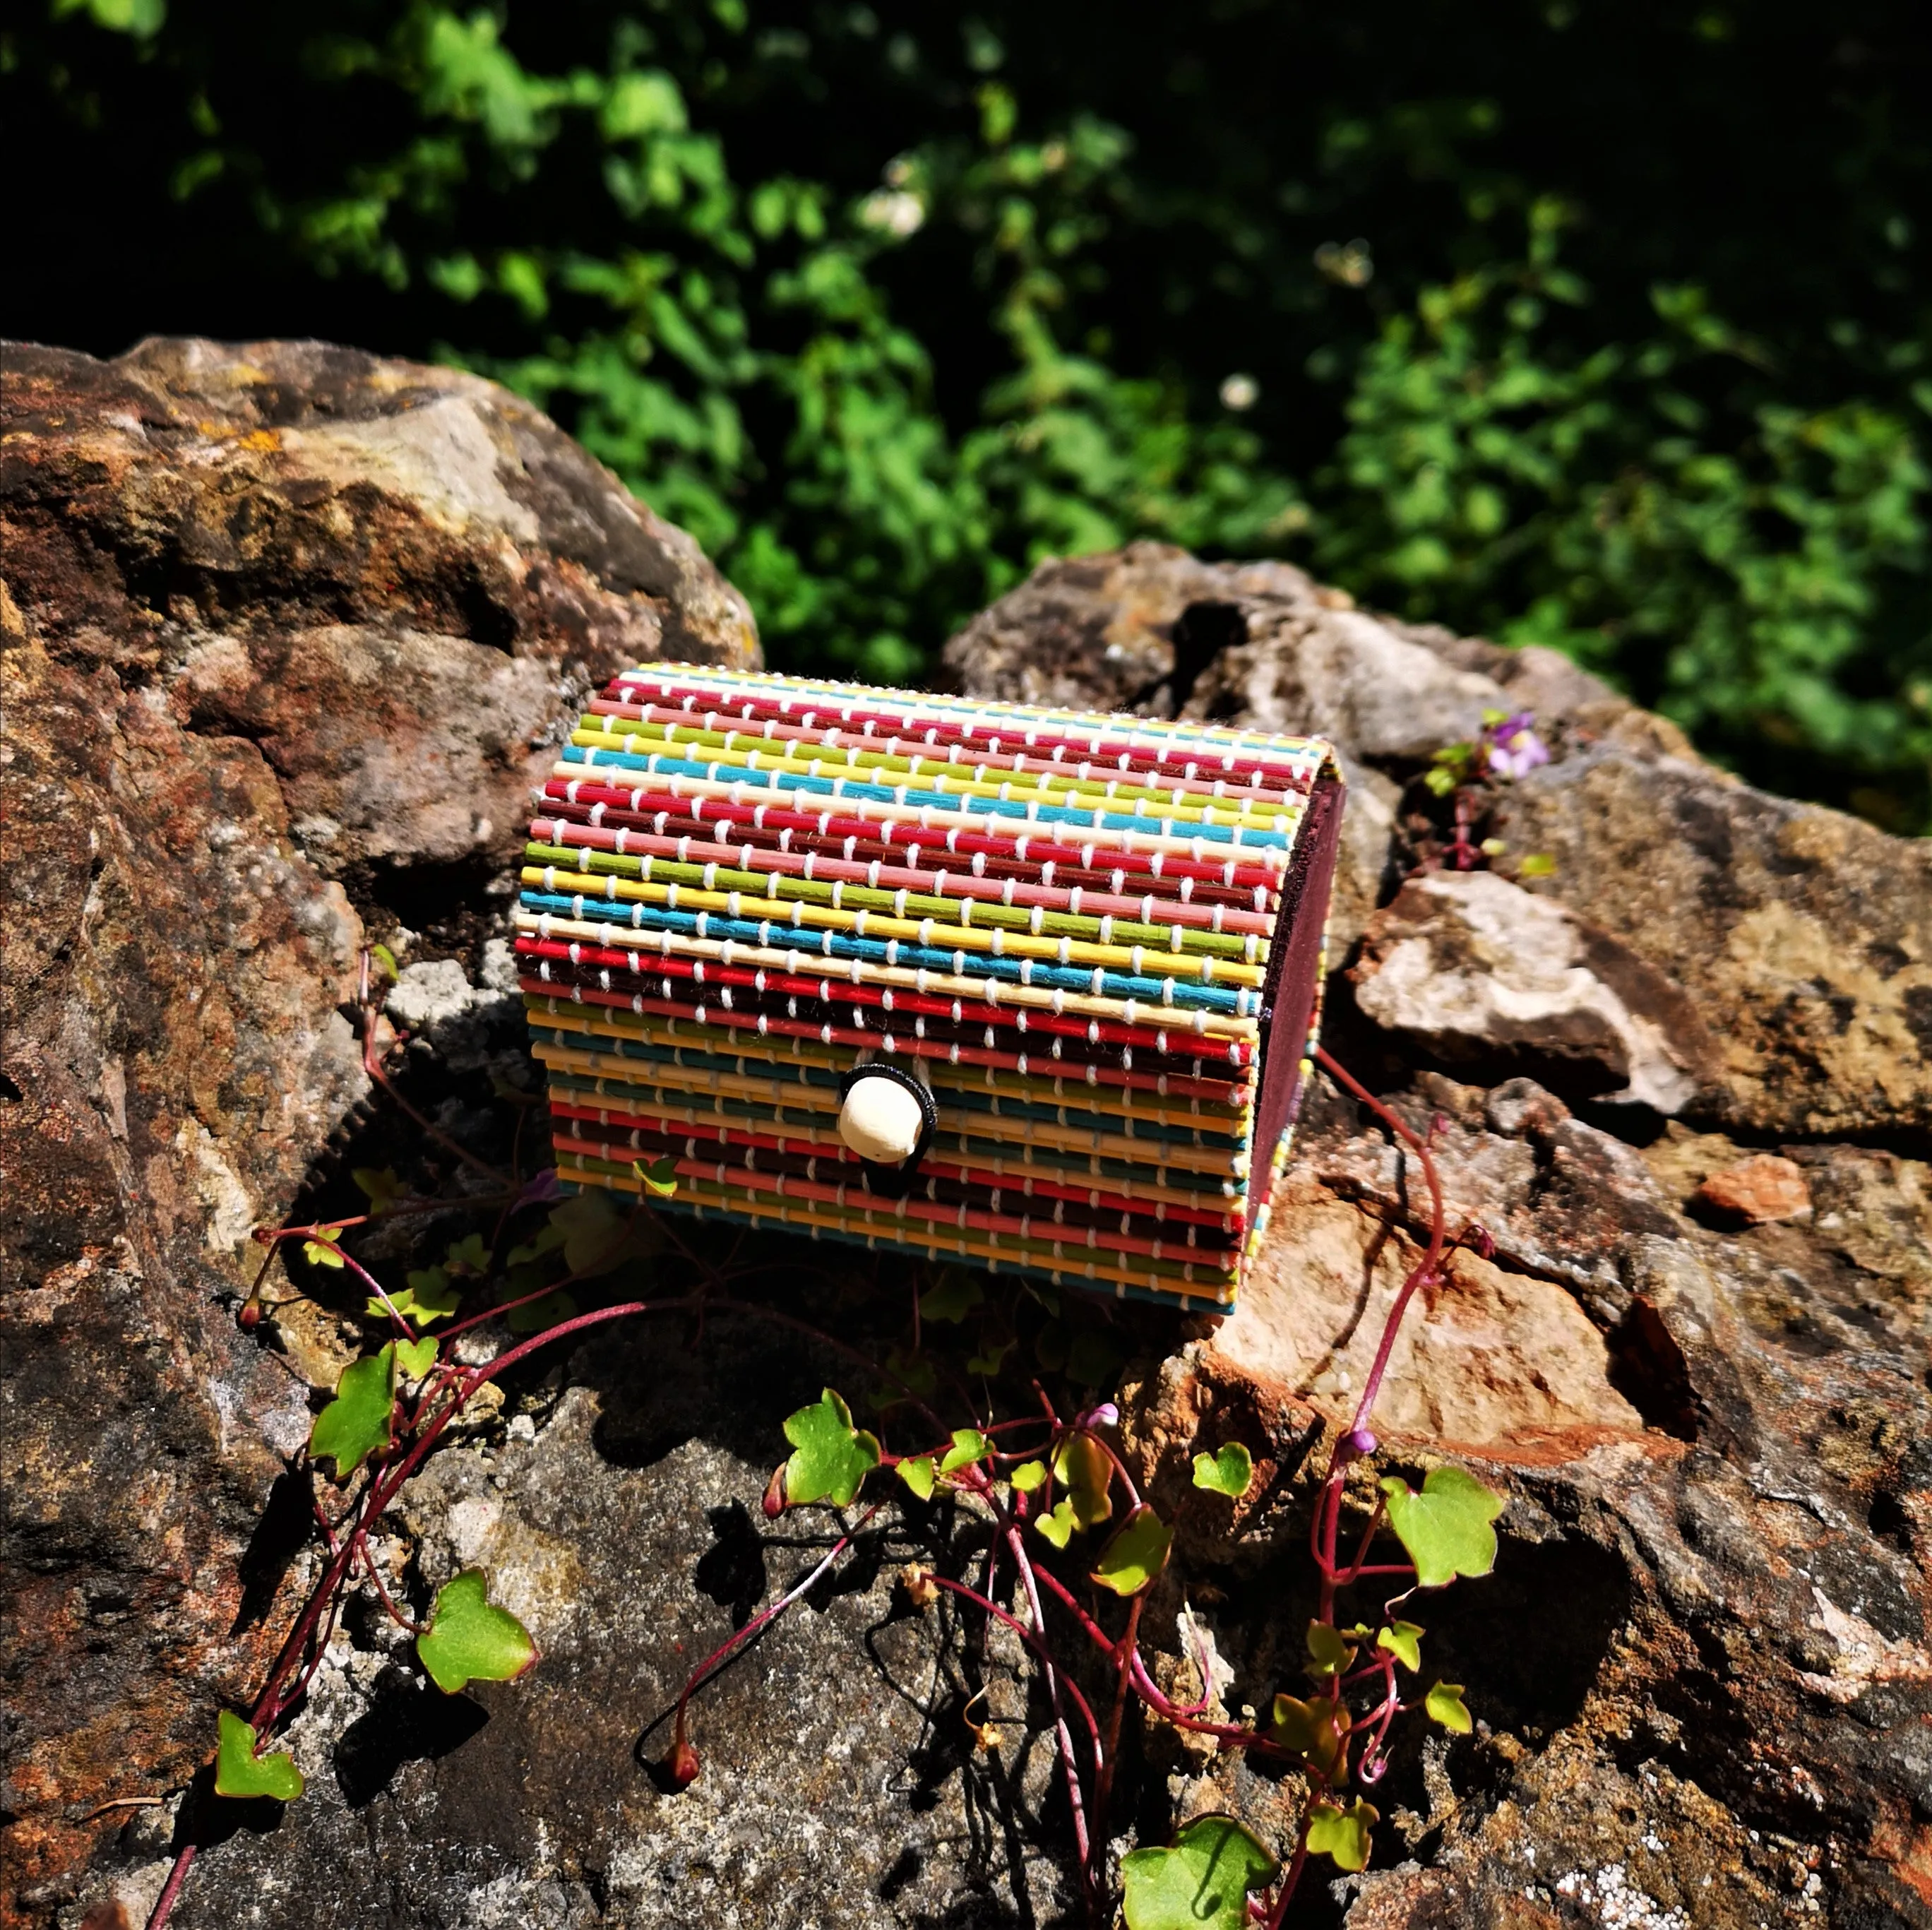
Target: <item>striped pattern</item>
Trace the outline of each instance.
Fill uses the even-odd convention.
[[[679,1208],[1214,1307],[1231,1304],[1286,1145],[1255,1144],[1270,1042],[1293,1061],[1270,1077],[1298,1082],[1312,1037],[1315,970],[1297,1013],[1276,1009],[1282,950],[1312,795],[1336,790],[1330,752],[1319,742],[674,665],[646,665],[616,678],[584,712],[540,798],[522,872],[515,943],[537,1055],[548,1068],[559,1174],[567,1184],[638,1192],[633,1161],[676,1157]],[[938,1102],[940,1126],[907,1197],[878,1197],[838,1137],[839,1080],[862,1052],[916,1057]],[[1326,879],[1296,922],[1326,920]]]

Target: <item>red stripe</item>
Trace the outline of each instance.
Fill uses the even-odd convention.
[[[1021,1219],[970,1207],[961,1210],[914,1197],[895,1202],[868,1195],[856,1202],[848,1194],[842,1207],[837,1187],[788,1176],[764,1175],[739,1167],[723,1172],[695,1159],[678,1160],[678,1174],[782,1199],[812,1200],[846,1211],[870,1205],[880,1214],[950,1228],[1004,1233],[1044,1244],[1055,1241],[1072,1253],[1106,1252],[1140,1258],[1155,1257],[1154,1247],[1175,1244],[1138,1240],[1130,1235],[1056,1226],[1049,1218],[1043,1226],[1033,1226]],[[1219,1273],[1232,1271],[1232,1263],[1180,1242],[1174,1251],[1162,1251],[1157,1257],[1179,1264],[1190,1263]],[[602,1144],[560,1136],[554,1141],[558,1150],[596,1157],[608,1157]],[[1077,1231],[1082,1238],[1066,1237]]]
[[[851,1185],[864,1186],[863,1164],[841,1148],[831,1149],[776,1133],[731,1126],[728,1139],[717,1139],[689,1126],[614,1106],[592,1108],[553,1098],[552,1112],[557,1117],[626,1130],[646,1130],[671,1143],[716,1146],[720,1151],[710,1165],[741,1163],[728,1155],[729,1147],[747,1147],[809,1157],[850,1170]],[[1030,1172],[1018,1182],[1011,1176],[928,1157],[920,1163],[920,1173],[991,1192],[1026,1193],[1150,1220],[1156,1217],[1144,1204],[1120,1193],[1048,1181]],[[1246,1214],[1166,1204],[1162,1210],[1165,1221],[1210,1228],[1238,1236],[1246,1229]],[[690,1155],[703,1166],[704,1154]]]
[[[1076,735],[1070,726],[1015,719],[1011,725],[991,725],[961,722],[870,703],[839,704],[832,696],[784,696],[702,686],[700,679],[669,678],[640,671],[621,674],[604,687],[603,701],[644,708],[630,693],[640,691],[677,701],[668,707],[680,722],[698,722],[705,716],[786,722],[821,740],[832,728],[863,740],[880,728],[923,743],[972,744],[988,758],[1061,747],[1088,761],[1108,760],[1130,773],[1142,766],[1179,776],[1189,762],[1228,777],[1260,773],[1298,792],[1307,790],[1312,780],[1300,767],[1251,751],[1216,750],[1208,743],[1165,752],[1144,742],[1131,745],[1124,739]]]
[[[1115,842],[1121,833],[1097,830],[1089,842],[1066,843],[1034,832],[1000,838],[976,831],[921,827],[915,815],[902,820],[853,817],[829,809],[811,813],[778,804],[746,804],[715,797],[681,795],[645,786],[620,787],[593,779],[553,778],[544,786],[546,797],[623,806],[642,816],[685,818],[717,824],[750,824],[840,841],[848,837],[953,853],[1014,859],[1036,868],[1046,863],[1093,869],[1093,858],[1104,852],[1112,861],[1109,869],[1155,876],[1272,890],[1277,886],[1289,853],[1284,848],[1276,867],[1231,859],[1217,865],[1206,860],[1126,848]]]
[[[968,870],[919,868],[880,863],[875,877],[869,862],[826,856],[822,851],[783,851],[748,843],[736,847],[628,829],[614,830],[561,816],[532,820],[529,830],[533,842],[596,851],[662,857],[686,863],[715,863],[757,873],[803,878],[808,872],[814,881],[840,881],[944,897],[986,899],[1070,913],[1072,890],[1081,892],[1078,916],[1112,917],[1268,938],[1275,921],[1268,914],[1180,900],[1166,879],[1153,881],[1162,887],[1136,898],[1082,887],[1011,882],[1010,897],[1000,880],[978,877]],[[586,806],[567,807],[583,814]]]
[[[519,980],[524,995],[550,1007],[584,1004],[685,1021],[705,1031],[758,1031],[762,1017],[765,1034],[823,1043],[824,1023],[705,1007],[701,1019],[694,1004],[640,994],[626,995],[580,985],[566,986],[526,977]],[[1024,1076],[1085,1083],[1085,1065],[1076,1065],[1073,1070],[1041,1071],[1036,1055],[914,1039],[894,1039],[894,1050],[907,1056],[1013,1071]],[[1234,1085],[1184,1074],[1130,1072],[1111,1065],[1092,1066],[1096,1085],[1158,1093],[1172,1097],[1205,1099],[1225,1109]],[[831,1043],[870,1049],[881,1046],[879,1032],[832,1027]],[[692,1049],[745,1053],[746,1046],[710,1040]],[[1048,1060],[1049,1067],[1060,1068],[1066,1062]],[[600,1035],[584,1034],[593,1044]]]
[[[997,1028],[1134,1046],[1165,1055],[1217,1058],[1233,1065],[1248,1064],[1254,1050],[1251,1042],[1204,1034],[1178,1026],[1158,1029],[1059,1014],[1032,1005],[1024,1009],[1024,1026],[1017,1022],[1022,1008],[984,1000],[951,999],[831,977],[809,977],[765,968],[745,968],[653,950],[608,949],[588,942],[543,939],[520,934],[514,942],[517,955],[586,968],[622,971],[640,986],[650,977],[676,979],[727,989],[748,989],[766,995],[802,996],[885,1013],[941,1019],[952,1024],[984,1024]],[[546,990],[554,982],[538,976]]]

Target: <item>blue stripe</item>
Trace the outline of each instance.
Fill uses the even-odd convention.
[[[622,926],[627,929],[699,937],[698,918],[706,920],[703,938],[800,953],[802,960],[858,961],[1021,984],[1022,960],[966,950],[959,953],[902,941],[880,941],[793,925],[785,920],[759,922],[680,911],[620,900],[524,890],[519,902],[530,912]],[[1259,992],[1175,979],[1102,971],[1100,992],[1094,993],[1092,969],[1051,965],[1035,960],[1025,983],[1032,986],[1136,1002],[1160,1010],[1203,1010],[1244,1016],[1258,1012]],[[888,944],[896,948],[889,961]],[[1165,996],[1172,986],[1172,1007]]]
[[[571,745],[562,748],[561,760],[595,770],[622,769],[661,776],[685,776],[754,788],[881,803],[908,809],[927,806],[951,811],[1096,830],[1135,831],[1243,847],[1287,849],[1293,844],[1293,833],[1192,821],[1180,823],[1133,812],[1107,812],[904,788],[863,783],[854,779],[820,778],[793,773],[766,773],[718,761],[705,762]]]

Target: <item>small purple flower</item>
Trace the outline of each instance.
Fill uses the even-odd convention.
[[[1550,750],[1534,731],[1532,713],[1521,710],[1484,728],[1481,737],[1490,774],[1504,779],[1520,779],[1532,770],[1550,761]]]
[[[1077,1417],[1075,1424],[1076,1427],[1090,1430],[1116,1426],[1119,1418],[1118,1407],[1112,1402],[1099,1404]]]
[[[1338,1463],[1375,1454],[1378,1445],[1377,1437],[1366,1427],[1356,1427],[1342,1438],[1336,1459]]]
[[[566,1197],[554,1167],[540,1171],[523,1187],[512,1207],[513,1211],[532,1205],[553,1203]]]

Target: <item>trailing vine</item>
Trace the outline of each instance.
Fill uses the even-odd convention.
[[[1200,1695],[1182,1701],[1160,1686],[1142,1647],[1154,1587],[1168,1565],[1176,1528],[1145,1499],[1119,1446],[1120,1414],[1106,1399],[1070,1405],[1034,1376],[1022,1412],[995,1411],[1015,1323],[982,1318],[976,1350],[942,1391],[923,1328],[962,1325],[986,1304],[976,1276],[951,1268],[912,1299],[910,1343],[880,1361],[795,1316],[737,1296],[734,1253],[714,1265],[652,1210],[679,1183],[675,1160],[636,1164],[641,1196],[628,1210],[604,1193],[562,1194],[553,1171],[522,1175],[520,1115],[508,1173],[490,1166],[417,1112],[388,1076],[373,968],[394,968],[386,954],[365,959],[361,995],[366,1063],[374,1084],[484,1186],[458,1199],[412,1196],[389,1169],[356,1171],[366,1213],[257,1230],[263,1262],[238,1317],[253,1330],[271,1309],[266,1287],[278,1258],[349,1275],[363,1292],[372,1345],[346,1367],[311,1427],[306,1460],[332,1470],[332,1503],[314,1507],[319,1568],[246,1711],[218,1710],[214,1727],[214,1798],[299,1800],[304,1778],[277,1738],[298,1711],[349,1597],[364,1586],[412,1642],[424,1673],[444,1693],[521,1676],[540,1661],[534,1640],[473,1567],[446,1580],[419,1620],[397,1601],[370,1544],[387,1510],[479,1393],[555,1343],[639,1316],[739,1313],[793,1328],[863,1370],[875,1385],[870,1427],[831,1386],[782,1422],[789,1448],[762,1499],[766,1519],[806,1506],[836,1511],[839,1533],[818,1565],[694,1669],[677,1700],[665,1774],[680,1788],[703,1773],[691,1722],[695,1694],[749,1642],[832,1571],[898,1490],[920,1505],[944,1495],[980,1520],[985,1533],[959,1573],[918,1561],[901,1571],[900,1585],[916,1610],[953,1598],[978,1630],[1006,1629],[1032,1660],[1048,1709],[1086,1921],[1100,1930],[1120,1910],[1129,1930],[1279,1930],[1312,1859],[1351,1873],[1367,1866],[1379,1814],[1370,1797],[1386,1772],[1397,1721],[1416,1713],[1454,1733],[1472,1727],[1460,1684],[1425,1679],[1422,1625],[1406,1616],[1417,1595],[1491,1570],[1501,1500],[1462,1469],[1438,1466],[1416,1489],[1394,1474],[1367,1480],[1376,1401],[1413,1300],[1442,1280],[1455,1247],[1489,1247],[1479,1228],[1449,1238],[1430,1144],[1322,1052],[1324,1070],[1414,1154],[1430,1199],[1428,1241],[1393,1302],[1353,1416],[1329,1444],[1309,1524],[1317,1606],[1304,1631],[1306,1681],[1277,1693],[1262,1719],[1220,1719],[1208,1658],[1198,1655]],[[1304,1793],[1292,1835],[1270,1846],[1232,1815],[1196,1817],[1167,1844],[1133,1849],[1112,1868],[1112,1815],[1128,1710],[1300,1777]],[[392,1216],[461,1210],[486,1223],[448,1244],[442,1262],[386,1284],[348,1244],[358,1230]],[[667,1246],[690,1277],[682,1289],[580,1308],[577,1298]],[[1118,1361],[1076,1358],[1057,1294],[1023,1286],[1044,1317],[1033,1358],[1110,1381]],[[147,1930],[165,1930],[208,1832],[206,1814],[188,1809]],[[1232,1443],[1193,1458],[1193,1489],[1240,1501],[1256,1481],[1250,1451]],[[470,1356],[494,1322],[510,1334],[482,1359]]]

